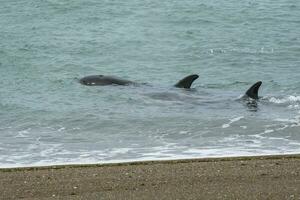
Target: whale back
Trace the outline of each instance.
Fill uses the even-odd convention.
[[[79,82],[84,85],[91,86],[97,86],[114,85],[126,85],[135,84],[134,82],[116,77],[115,76],[95,75],[90,75],[92,76],[87,76],[80,79]],[[198,75],[194,74],[187,76],[179,81],[173,86],[180,88],[185,88],[189,89],[194,81],[199,77]]]
[[[192,75],[187,76],[176,83],[174,86],[178,88],[184,88],[189,89],[194,81],[200,77],[196,74],[192,74]]]
[[[262,83],[262,81],[259,81],[254,84],[246,91],[245,95],[248,97],[252,98],[253,99],[257,99],[255,100],[259,99],[258,94],[259,89]]]
[[[93,86],[102,86],[115,84],[116,85],[126,85],[133,84],[133,82],[128,80],[127,80],[112,76],[96,75],[90,75],[92,76],[87,76],[81,79],[80,80],[79,82],[84,85]]]

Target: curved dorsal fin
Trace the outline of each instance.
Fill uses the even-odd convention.
[[[182,88],[187,88],[187,89],[191,87],[192,83],[199,77],[197,74],[194,74],[190,75],[182,79],[174,85],[175,87]]]
[[[258,92],[260,87],[262,83],[262,81],[259,81],[257,82],[250,87],[246,92],[245,94],[249,97],[253,99],[257,99],[259,98],[258,96]]]

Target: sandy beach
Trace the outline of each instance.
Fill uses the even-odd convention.
[[[198,159],[163,161],[135,162],[130,163],[95,165],[71,165],[43,167],[0,169],[0,199],[6,200],[11,199],[25,199],[32,200],[37,199],[41,200],[52,199],[142,199],[300,199],[300,155],[287,155],[283,156],[269,156],[222,158]]]

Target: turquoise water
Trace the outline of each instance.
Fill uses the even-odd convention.
[[[300,2],[296,0],[228,1],[195,0],[181,1],[130,1],[62,0],[14,1],[2,0],[0,9],[0,167],[44,165],[74,163],[97,163],[126,161],[246,155],[300,153]],[[94,74],[114,75],[134,81],[149,84],[138,86],[119,86],[89,87],[78,84],[78,79],[84,76]],[[258,80],[264,81],[260,91],[261,98],[256,109],[249,108],[240,98],[250,86]],[[195,81],[193,90],[189,91],[171,87],[184,76],[195,73],[200,75],[199,79]]]

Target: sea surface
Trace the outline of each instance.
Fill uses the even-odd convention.
[[[0,168],[11,167],[80,163],[104,163],[150,160],[232,156],[300,153],[300,0],[229,0],[225,1],[209,0],[143,0],[0,0]],[[112,75],[145,84],[129,86],[86,86],[79,84],[78,80],[82,77],[95,74]],[[264,81],[258,94],[262,96],[255,107],[240,99],[249,87],[257,81]],[[172,87],[177,81],[189,74],[199,74],[199,79],[195,81],[191,90],[186,90]]]

